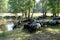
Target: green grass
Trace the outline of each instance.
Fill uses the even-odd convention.
[[[0,40],[3,38],[4,39],[6,39],[9,38],[7,39],[14,38],[10,40],[12,40],[15,39],[13,40],[17,40],[19,38],[24,39],[24,37],[28,37],[26,36],[31,35],[27,33],[22,31],[23,30],[17,29],[9,32],[5,32],[1,34],[0,35]]]
[[[24,30],[24,31],[21,29],[16,29],[8,32],[0,33],[0,40],[41,40],[39,39],[44,40],[55,40],[53,39],[57,40],[60,39],[60,26],[49,26],[47,27],[43,27],[41,30],[34,33],[28,33],[27,30]]]
[[[60,25],[55,25],[57,26],[48,26],[48,28],[56,29],[60,29]]]
[[[0,33],[0,40],[60,40],[60,25],[56,25],[58,26],[50,26],[42,27],[41,30],[34,33],[30,33],[26,30],[24,30],[20,28],[21,29],[16,29],[11,31]],[[44,18],[46,19],[42,19],[45,20],[47,19],[50,20],[53,18]],[[23,23],[22,22],[22,24],[23,24]]]

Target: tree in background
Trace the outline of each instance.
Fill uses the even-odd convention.
[[[40,10],[40,12],[42,12],[43,13],[43,16],[46,16],[46,14],[47,12],[51,12],[53,14],[53,16],[56,16],[59,15],[60,11],[59,11],[60,10],[60,5],[59,5],[60,3],[59,2],[60,2],[60,0],[40,0],[40,2],[39,3],[37,3],[38,5],[36,5],[36,10],[34,10],[35,12],[39,12],[39,10]],[[39,9],[38,5],[40,5],[41,10]],[[41,5],[40,4],[41,4]],[[42,7],[42,8],[41,7]],[[39,9],[39,10],[38,9]],[[42,10],[42,11],[41,11]]]
[[[6,12],[7,10],[7,8],[8,0],[0,0],[0,12]]]
[[[47,7],[49,7],[48,4],[48,0],[41,0],[42,8],[43,16],[45,17],[47,12],[49,8]]]
[[[22,16],[26,15],[25,16],[26,18],[28,13],[28,18],[30,18],[30,14],[34,6],[34,1],[36,0],[9,0],[9,3],[11,7],[10,6],[10,11],[13,13],[18,13],[22,12]]]
[[[27,4],[29,12],[28,13],[28,19],[30,19],[30,13],[34,12],[33,11],[34,6],[35,8],[35,0],[30,0],[26,2],[28,2],[28,6]],[[33,14],[32,13],[32,15],[33,15]]]
[[[50,11],[52,12],[54,17],[57,15],[55,14],[59,14],[59,9],[60,11],[59,7],[59,3],[60,1],[58,0],[48,0],[49,2],[49,4],[52,10]]]
[[[16,17],[16,23],[17,21],[17,16],[18,18],[17,13],[21,12],[20,11],[20,7],[21,9],[20,5],[20,1],[18,0],[9,0],[9,4],[10,8],[9,12],[12,13],[14,13]]]

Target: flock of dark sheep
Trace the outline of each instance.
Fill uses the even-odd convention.
[[[23,22],[25,22],[30,21],[28,23],[24,24],[24,28],[22,29],[28,29],[29,32],[35,32],[42,27],[44,27],[44,25],[48,25],[55,26],[57,25],[57,27],[60,23],[60,17],[55,17],[51,20],[41,20],[33,22],[35,21],[30,19],[28,20],[24,19]],[[13,27],[13,29],[18,28],[20,28],[20,24],[18,20],[17,24]]]

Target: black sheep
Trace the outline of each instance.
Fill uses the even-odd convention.
[[[30,25],[31,24],[25,24],[24,27],[24,29],[29,29]]]
[[[25,24],[23,29],[27,29],[31,34],[32,30],[30,26],[30,24]]]
[[[57,21],[60,25],[60,20],[58,20]]]
[[[60,20],[54,20],[56,23],[56,25],[59,25],[60,24]]]
[[[44,15],[40,16],[37,18],[38,20],[42,18],[42,19],[46,17],[42,16]]]
[[[60,20],[60,17],[54,17],[53,20]]]
[[[25,24],[24,27],[24,29],[28,29],[28,31],[32,33],[33,32],[34,32],[41,27],[40,23],[28,23],[30,24]]]
[[[26,22],[33,22],[35,20],[31,19],[27,19],[25,18],[21,21]]]
[[[40,23],[32,23],[30,26],[30,27],[29,31],[32,32],[34,32],[41,28],[41,27]]]
[[[49,23],[49,21],[47,20],[40,20],[39,22],[43,28],[44,25],[48,25]]]
[[[16,19],[20,20],[21,18],[21,16],[17,16],[19,17]]]
[[[50,21],[49,20],[49,25],[56,26],[54,25],[58,25],[58,22],[54,20]]]
[[[22,27],[20,25],[20,21],[19,21],[13,26],[13,30],[14,29]]]

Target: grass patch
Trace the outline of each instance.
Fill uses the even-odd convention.
[[[57,26],[52,26],[50,27],[49,25],[48,27],[44,27],[39,31],[36,32],[36,33],[32,33],[31,35],[30,33],[27,32],[27,30],[25,30],[24,31],[19,29],[11,30],[13,31],[5,32],[0,34],[0,40],[38,40],[39,39],[40,40],[41,39],[41,40],[48,40],[49,39],[49,40],[54,40],[55,38],[56,40],[60,38],[60,34],[57,34],[60,33],[59,31],[60,31],[59,29],[60,29],[60,26],[57,27]],[[58,28],[56,29],[56,28]],[[55,27],[56,27],[56,28]],[[3,35],[4,34],[4,35]],[[59,37],[58,37],[59,36]]]
[[[48,28],[56,29],[60,29],[60,25],[55,25],[57,26],[48,26]]]

